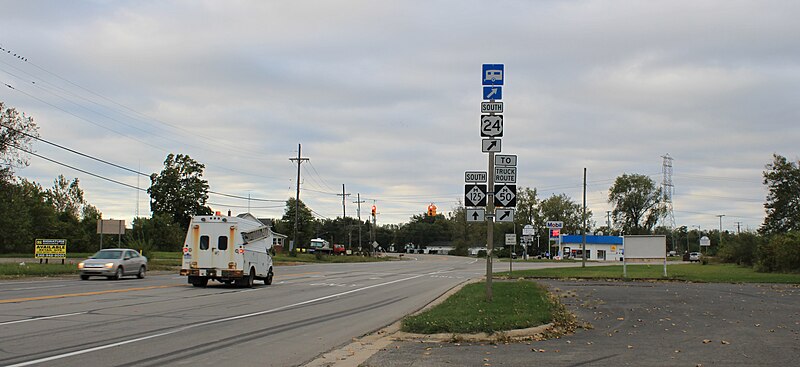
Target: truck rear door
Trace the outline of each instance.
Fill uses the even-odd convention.
[[[234,245],[234,241],[235,227],[231,226],[229,232],[227,233],[220,231],[218,235],[211,240],[215,241],[212,244],[212,261],[213,267],[220,269],[229,269],[228,263],[234,262],[234,254],[235,250]]]

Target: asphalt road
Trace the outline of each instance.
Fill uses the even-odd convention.
[[[133,278],[114,281],[97,278],[82,282],[75,277],[0,282],[0,366],[80,366],[93,365],[116,366],[152,366],[175,365],[210,366],[285,366],[300,365],[327,351],[350,342],[354,338],[379,329],[422,307],[456,285],[469,279],[482,277],[485,272],[485,260],[437,255],[409,255],[413,260],[375,263],[307,265],[277,267],[274,285],[266,286],[258,282],[254,289],[239,289],[213,282],[206,288],[196,288],[186,284],[186,279],[175,274],[150,275],[142,280]],[[519,267],[555,266],[550,264],[526,264]],[[496,269],[504,270],[508,263],[498,263]]]
[[[449,343],[433,344],[410,341],[393,343],[371,357],[362,365],[375,367],[476,366],[703,366],[796,366],[800,357],[800,285],[728,284],[714,284],[669,282],[539,281],[548,286],[578,317],[580,321],[590,323],[593,328],[579,330],[574,334],[553,340],[493,345],[488,343]]]

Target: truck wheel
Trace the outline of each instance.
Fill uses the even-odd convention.
[[[255,269],[251,268],[248,275],[242,278],[240,283],[243,288],[252,288],[254,284],[255,274]]]
[[[273,281],[273,278],[274,274],[272,268],[270,268],[268,273],[265,279],[264,280],[264,284],[267,285],[271,285]]]
[[[192,282],[191,282],[194,287],[206,287],[208,283],[208,278],[206,277],[197,277],[195,278],[194,278]]]

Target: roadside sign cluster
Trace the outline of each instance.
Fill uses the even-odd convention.
[[[502,100],[503,96],[502,92],[505,78],[504,64],[482,64],[482,74],[483,100],[481,104],[480,127],[480,134],[482,138],[481,151],[494,157],[494,172],[480,171],[466,171],[465,176],[465,204],[467,208],[467,222],[482,222],[489,218],[494,218],[499,222],[513,222],[516,203],[517,155],[494,155],[502,151],[503,119],[504,106]],[[485,208],[491,195],[494,199],[495,213],[487,213]]]

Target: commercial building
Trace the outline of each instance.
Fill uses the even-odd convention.
[[[623,237],[613,236],[586,235],[586,242],[587,260],[606,261],[621,261],[623,256]],[[582,235],[562,235],[561,240],[561,244],[563,250],[561,255],[565,258],[582,259]]]

